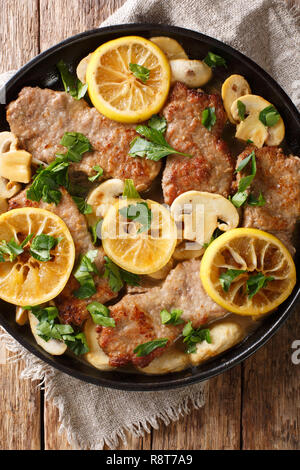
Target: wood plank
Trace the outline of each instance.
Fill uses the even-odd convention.
[[[24,367],[23,360],[17,364],[7,363],[10,354],[5,351],[4,345],[0,343],[0,414],[1,418],[0,435],[0,448],[17,450],[32,449],[40,449],[40,393],[36,386],[37,384],[27,380],[20,380],[19,376]],[[38,0],[28,0],[22,3],[22,9],[19,1],[1,0],[0,37],[2,46],[0,50],[0,72],[20,67],[39,52],[39,40]]]
[[[209,390],[207,390],[206,404],[203,408],[193,411],[176,422],[170,424],[169,426],[161,425],[159,429],[152,431],[152,449],[159,450],[182,450],[186,449],[191,450],[224,449],[236,450],[240,448],[240,425],[241,403],[241,367],[239,366],[209,381]]]
[[[257,450],[266,449],[299,449],[300,423],[300,366],[292,363],[291,359],[292,351],[291,346],[294,340],[300,339],[299,309],[271,340],[253,356],[244,363],[242,430],[243,449],[253,449]]]
[[[40,46],[42,51],[66,38],[84,31],[98,27],[102,22],[125,2],[125,0],[70,0],[67,2],[64,0],[40,0]]]
[[[22,8],[19,1],[1,0],[0,31],[0,41],[2,46],[0,49],[0,73],[7,70],[16,69],[20,67],[29,60],[39,53],[39,33],[38,0],[30,0],[22,1]]]

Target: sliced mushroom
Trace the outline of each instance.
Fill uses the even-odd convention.
[[[164,374],[179,371],[187,367],[190,363],[190,359],[188,354],[181,350],[174,344],[164,352],[161,356],[154,359],[148,366],[143,368],[139,368],[139,371],[146,374]]]
[[[5,199],[9,199],[19,192],[21,189],[21,185],[18,183],[9,181],[6,179],[0,176],[0,198]]]
[[[29,322],[31,330],[36,341],[38,345],[42,347],[45,351],[52,355],[61,355],[66,351],[67,347],[67,346],[63,341],[54,339],[50,339],[49,341],[46,341],[40,337],[37,333],[37,326],[40,322],[30,310],[28,313]]]
[[[0,154],[0,176],[14,182],[29,183],[31,179],[31,154],[24,150],[15,150]]]
[[[89,214],[87,218],[90,225],[94,225],[97,220],[104,217],[111,205],[115,203],[120,195],[122,195],[124,188],[124,181],[117,179],[109,179],[101,184],[91,191],[90,195],[88,196],[87,203],[91,205],[93,210],[92,214]]]
[[[242,76],[237,74],[233,74],[226,79],[223,84],[221,92],[224,106],[226,112],[229,119],[231,123],[236,124],[236,122],[233,118],[231,112],[231,107],[234,101],[240,97],[249,94],[251,94],[251,90],[249,85],[246,79]]]
[[[220,195],[206,192],[194,191],[189,191],[182,194],[175,199],[171,206],[171,213],[177,225],[183,223],[183,238],[186,240],[196,241],[202,247],[205,243],[209,243],[215,229],[218,228],[223,231],[229,230],[238,226],[239,220],[238,211],[229,200]]]
[[[180,44],[174,39],[169,37],[160,36],[158,37],[154,37],[150,38],[150,42],[151,41],[157,45],[165,54],[169,60],[180,59],[188,59],[188,57],[186,53]]]
[[[241,341],[244,336],[244,332],[241,326],[231,321],[224,321],[220,323],[215,325],[210,328],[211,343],[207,343],[207,341],[204,341],[196,345],[197,351],[189,356],[192,364],[197,365],[202,362],[225,351]]]
[[[92,53],[90,53],[90,54],[82,59],[79,63],[77,67],[76,72],[78,78],[81,82],[85,84],[86,82],[86,72],[88,64],[92,55]]]
[[[89,318],[85,323],[84,327],[84,331],[89,348],[89,352],[84,355],[84,358],[91,364],[98,369],[103,370],[110,370],[114,368],[109,365],[109,358],[103,351],[100,347],[98,341],[97,336],[98,336],[95,323]]]
[[[172,74],[171,79],[171,83],[174,83],[178,81],[184,83],[189,87],[194,88],[200,87],[204,85],[211,79],[212,75],[212,69],[204,62],[200,60],[178,59],[174,60],[170,60],[170,65]]]
[[[28,321],[28,310],[26,310],[23,308],[19,306],[17,307],[16,308],[16,318],[15,316],[16,323],[20,325],[21,326],[25,325]]]
[[[5,131],[0,133],[0,153],[10,152],[8,151],[16,150],[18,145],[18,140],[16,136],[11,132]]]
[[[239,123],[237,126],[236,137],[247,142],[249,140],[260,149],[264,143],[267,145],[279,145],[283,139],[285,134],[285,128],[284,123],[281,117],[275,125],[271,127],[267,127],[259,120],[259,115],[262,110],[271,105],[267,100],[257,95],[248,94],[241,97],[234,101],[231,107],[231,113],[234,120]],[[238,106],[238,101],[242,102],[245,107],[245,118],[243,121],[239,115]]]

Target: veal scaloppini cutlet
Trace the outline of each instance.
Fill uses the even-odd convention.
[[[80,213],[75,203],[72,198],[64,188],[60,188],[62,195],[61,201],[58,205],[45,203],[44,201],[36,202],[27,199],[26,194],[26,189],[9,200],[9,210],[27,206],[34,207],[39,207],[55,213],[65,222],[71,234],[75,244],[76,260],[78,260],[80,254],[86,254],[88,251],[97,249],[98,254],[95,260],[95,264],[100,274],[103,274],[104,264],[104,252],[102,248],[96,248],[92,243],[91,238],[84,215]],[[80,326],[84,320],[88,318],[89,314],[86,308],[87,304],[93,301],[104,303],[116,297],[116,293],[111,290],[106,279],[95,275],[95,284],[97,291],[93,296],[85,300],[76,298],[73,294],[73,291],[79,288],[79,283],[72,274],[61,294],[55,299],[55,303],[59,310],[61,320],[65,323],[72,323]]]
[[[192,155],[193,158],[175,155],[170,155],[167,159],[162,181],[164,199],[167,204],[171,204],[175,198],[184,192],[191,190],[196,190],[217,193],[227,197],[230,192],[233,175],[233,163],[226,143],[220,138],[227,119],[221,98],[218,94],[208,94],[188,88],[183,84],[177,81],[171,92],[167,103],[163,110],[163,114],[167,121],[166,141],[178,151]],[[210,131],[201,122],[202,111],[209,107],[215,108],[216,122]]]
[[[136,188],[141,191],[147,189],[160,170],[162,162],[155,162],[138,157],[134,158],[129,155],[131,141],[138,135],[135,131],[135,125],[125,124],[110,120],[104,116],[95,109],[90,107],[83,99],[76,101],[68,93],[55,91],[48,89],[26,87],[21,90],[17,99],[9,104],[7,108],[7,120],[13,133],[17,136],[21,146],[31,153],[33,157],[48,164],[55,159],[55,154],[64,152],[64,148],[59,143],[65,132],[80,132],[88,138],[94,150],[85,154],[81,162],[71,164],[70,170],[76,172],[82,172],[88,175],[93,174],[93,167],[99,164],[104,171],[103,178],[133,179]]]
[[[183,311],[181,318],[186,322],[191,321],[194,328],[197,328],[229,313],[214,302],[205,291],[199,278],[200,260],[193,259],[179,264],[171,271],[161,287],[155,287],[142,294],[127,295],[119,302],[110,308],[110,316],[114,318],[116,324],[115,328],[102,327],[99,337],[100,346],[108,356],[112,366],[120,366],[131,362],[136,366],[145,367],[156,357],[162,354],[166,348],[170,346],[180,334],[184,325],[175,326],[162,324],[160,313],[162,309],[170,310],[179,308]],[[138,357],[133,351],[138,345],[158,338],[168,338],[168,344],[163,348],[158,348],[148,355],[143,357]]]
[[[254,149],[257,169],[255,177],[252,182],[249,190],[254,197],[258,198],[261,191],[266,203],[262,206],[257,206],[245,205],[243,212],[243,221],[242,225],[245,227],[252,227],[272,233],[286,244],[290,251],[294,254],[295,250],[292,245],[292,237],[296,222],[300,215],[300,158],[292,155],[286,156],[283,152],[281,148],[273,147],[263,147],[259,149],[249,145],[238,157],[236,167],[240,165],[241,161],[249,155]],[[245,171],[237,173],[237,177],[233,185],[235,192],[237,189],[238,183],[247,171],[248,165]]]

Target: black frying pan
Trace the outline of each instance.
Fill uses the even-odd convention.
[[[223,79],[230,74],[237,73],[245,76],[250,83],[253,93],[260,95],[275,105],[286,124],[286,148],[296,155],[300,155],[300,115],[290,99],[278,84],[263,70],[251,60],[227,45],[202,34],[185,29],[163,25],[141,24],[131,24],[97,29],[76,35],[43,52],[20,69],[8,83],[6,89],[6,104],[16,98],[23,86],[34,86],[63,89],[56,68],[57,63],[61,58],[75,70],[80,60],[104,42],[124,35],[139,35],[145,37],[163,35],[175,38],[182,44],[190,58],[200,59],[206,56],[208,51],[212,51],[224,57],[228,64],[228,71],[216,70],[217,78]],[[236,365],[251,355],[273,335],[288,317],[294,307],[299,301],[300,287],[298,282],[292,294],[273,314],[265,318],[260,327],[240,343],[231,349],[201,365],[178,372],[165,375],[152,376],[114,371],[100,371],[72,355],[51,356],[37,345],[28,327],[22,327],[15,323],[15,307],[0,300],[1,307],[0,323],[15,339],[31,352],[54,367],[72,376],[93,384],[119,389],[144,391],[170,389],[202,381],[221,373]],[[0,131],[9,130],[5,115],[5,104],[0,106]]]

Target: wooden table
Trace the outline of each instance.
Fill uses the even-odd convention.
[[[206,405],[202,409],[194,411],[167,427],[161,423],[159,430],[154,430],[143,438],[128,437],[128,445],[119,449],[299,449],[300,404],[299,393],[300,365],[293,365],[291,359],[293,341],[300,338],[300,327],[297,313],[295,312],[271,341],[245,362],[224,374],[210,381]],[[0,30],[2,47],[0,49],[0,71],[18,68],[37,54],[65,38],[83,31],[94,28],[116,9],[123,4],[123,0],[1,0],[0,13]],[[35,383],[18,379],[24,363],[11,364],[7,361],[10,356],[0,344],[0,449],[73,449],[67,442],[65,435],[58,435],[58,411],[51,403],[45,402],[43,392],[38,390]],[[294,1],[300,5],[300,0]]]

